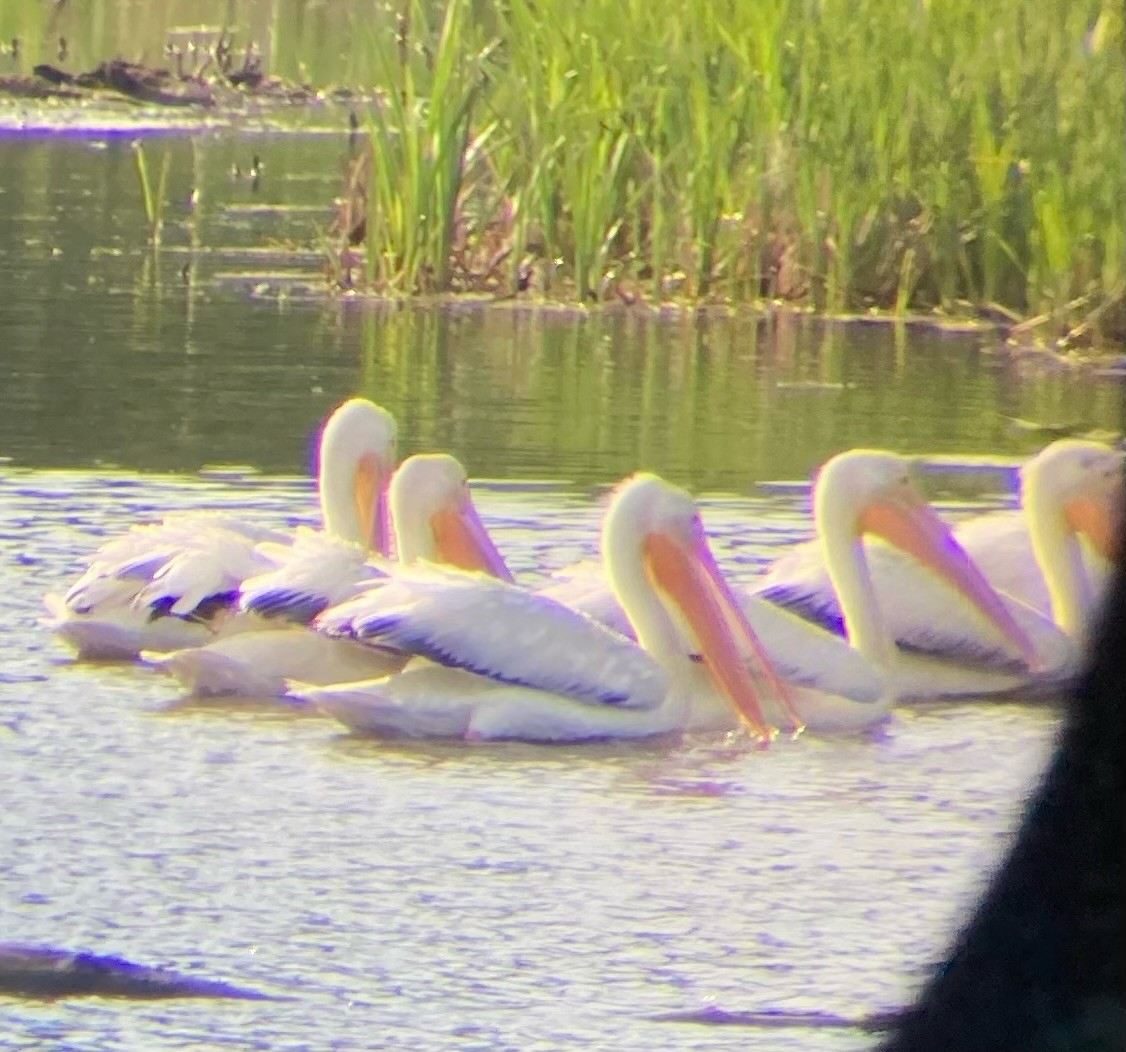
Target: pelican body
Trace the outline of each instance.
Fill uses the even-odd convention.
[[[603,522],[602,551],[611,585],[636,632],[637,643],[546,597],[488,577],[427,568],[399,573],[391,582],[323,614],[317,621],[325,632],[378,645],[390,645],[416,656],[401,673],[383,679],[315,688],[294,684],[293,695],[315,704],[353,730],[371,734],[554,742],[646,737],[687,730],[744,725],[758,738],[769,739],[775,716],[790,731],[801,729],[798,717],[716,566],[689,495],[652,475],[640,473],[618,488]]]
[[[292,536],[229,516],[187,511],[168,516],[159,524],[137,526],[100,546],[79,579],[64,596],[52,594],[45,598],[54,632],[82,658],[130,659],[146,648],[165,650],[198,645],[214,637],[253,626],[255,622],[234,605],[242,582],[275,568],[295,541]],[[386,490],[394,461],[395,421],[388,412],[364,399],[350,399],[333,412],[323,430],[319,447],[318,486],[325,536],[338,546],[343,559],[355,558],[354,551],[385,550]]]
[[[1048,628],[1034,612],[1015,608],[996,593],[932,509],[923,502],[909,480],[907,459],[882,451],[852,450],[834,457],[821,468],[814,489],[815,523],[830,586],[844,631],[836,634],[750,592],[740,596],[741,608],[775,669],[791,690],[798,713],[810,731],[828,733],[855,731],[880,721],[897,702],[994,693],[1011,690],[1027,681],[1030,664],[1039,667],[1045,660],[1031,635]],[[900,652],[884,620],[883,596],[875,594],[864,537],[876,535],[921,567],[919,573],[949,594],[964,623],[976,625],[987,642],[992,664],[971,653],[940,656]],[[588,569],[544,592],[614,624],[622,614],[598,577]]]
[[[1065,440],[1052,444],[1021,468],[1021,511],[985,515],[956,526],[952,533],[1035,643],[1040,655],[1041,672],[1017,678],[1013,686],[1055,686],[1074,673],[1090,613],[1096,608],[1114,549],[1123,494],[1122,453],[1097,443]],[[913,652],[964,659],[967,664],[1002,669],[1008,661],[996,638],[981,623],[965,619],[952,591],[926,570],[886,545],[870,544],[864,550],[875,596],[892,637]],[[842,627],[841,604],[835,594],[821,543],[814,540],[778,560],[754,589],[754,594],[829,627]]]
[[[381,559],[358,557],[345,564],[331,548],[323,558],[316,536],[306,538],[271,572],[243,583],[238,600],[239,609],[268,620],[261,629],[218,638],[202,646],[146,656],[152,665],[175,676],[192,695],[270,698],[284,696],[289,678],[317,685],[378,677],[399,671],[409,656],[391,648],[371,647],[350,639],[330,637],[307,627],[318,613],[394,576],[398,567]],[[456,459],[443,453],[410,456],[394,473],[389,486],[389,508],[400,565],[410,565],[424,560],[511,581],[511,574],[484,527],[473,503],[464,469]]]
[[[819,472],[814,486],[813,511],[821,557],[840,610],[844,634],[851,646],[885,676],[890,699],[895,702],[1004,693],[1026,684],[1054,655],[1045,655],[1038,630],[1049,626],[1034,612],[999,595],[953,535],[949,526],[924,502],[912,483],[908,459],[886,451],[851,450],[829,459]],[[973,652],[930,653],[901,651],[888,622],[884,595],[876,590],[864,538],[872,536],[906,555],[922,579],[948,594],[961,622],[985,639],[992,662]],[[794,633],[789,647],[799,647],[821,629],[803,621],[801,631]],[[899,598],[910,605],[920,598],[913,594]]]

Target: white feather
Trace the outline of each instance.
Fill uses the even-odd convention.
[[[405,663],[405,656],[376,650],[348,639],[333,639],[294,625],[290,628],[246,632],[213,640],[205,645],[163,653],[144,651],[141,656],[149,665],[174,677],[188,692],[197,696],[233,696],[271,698],[286,695],[288,679],[316,685],[380,677],[399,671]]]
[[[292,546],[261,545],[258,552],[271,558],[274,564],[269,571],[242,581],[238,604],[240,609],[267,617],[280,617],[300,623],[307,623],[324,610],[353,597],[373,582],[385,577],[389,571],[386,565],[368,555],[361,547],[320,532],[302,528],[297,531]]]
[[[182,512],[167,516],[161,523],[133,527],[123,535],[106,541],[91,557],[85,571],[64,596],[65,611],[56,610],[56,626],[73,619],[88,618],[95,622],[110,623],[123,620],[136,628],[144,623],[124,613],[124,607],[149,607],[163,602],[175,616],[189,616],[204,599],[233,592],[235,578],[243,571],[261,572],[265,564],[253,555],[254,546],[261,541],[276,541],[285,535],[223,514],[208,512]],[[157,645],[156,637],[146,640],[147,645]],[[208,551],[215,544],[218,551]]]
[[[575,610],[627,638],[635,639],[635,631],[597,564],[583,564],[584,568],[582,573],[572,577],[563,577],[538,589],[538,594]]]
[[[925,567],[881,541],[868,539],[863,542],[881,615],[899,645],[919,654],[937,656],[988,672],[1016,672],[1021,667],[1004,638],[961,595]],[[751,586],[748,594],[779,606],[837,632],[842,630],[841,610],[815,543],[780,560],[765,576]],[[998,590],[1001,600],[1033,642],[1043,662],[1041,681],[1063,680],[1075,672],[1076,647],[1047,616]],[[984,558],[979,564],[988,580],[990,559]]]
[[[213,636],[258,626],[257,618],[235,611],[238,588],[245,580],[277,568],[279,552],[292,542],[288,535],[215,511],[170,513],[157,525],[134,526],[123,535],[104,542],[61,604],[53,603],[54,630],[83,653],[96,649],[101,656],[135,657],[138,649],[172,649],[179,634],[168,627],[193,620],[206,623]],[[384,410],[365,399],[350,399],[335,410],[321,434],[318,488],[326,532],[359,543],[373,541],[376,533],[357,505],[361,472],[378,493],[394,450],[395,420]],[[191,645],[191,639],[179,639],[179,646]]]
[[[186,617],[194,613],[207,599],[221,598],[226,605],[233,605],[238,588],[245,579],[263,573],[274,564],[256,550],[256,542],[240,531],[210,527],[203,529],[166,562],[153,576],[151,582],[139,590],[133,602],[137,607],[161,607],[167,604],[167,612],[177,617]]]
[[[959,524],[954,530],[955,535],[995,589],[1021,601],[1047,617],[1052,617],[1051,601],[1046,581],[1034,554],[1026,517],[1022,512],[1014,510],[981,515]],[[1090,549],[1080,536],[1085,571],[1092,585],[1093,594],[1101,596],[1109,579],[1109,568],[1106,560]]]
[[[658,661],[629,641],[578,612],[522,588],[480,575],[426,568],[400,571],[387,583],[325,613],[318,622],[326,631],[401,649],[449,667],[470,671],[495,682],[543,690],[593,704],[607,704],[636,709],[656,708],[668,690],[667,673]]]
[[[790,685],[812,688],[860,702],[875,702],[885,694],[886,686],[883,676],[842,638],[831,633],[810,633],[808,624],[795,614],[749,595],[742,600],[743,610],[779,676]],[[575,575],[540,589],[539,594],[562,603],[631,638],[634,631],[597,563],[583,563],[566,569],[580,569]]]
[[[230,564],[241,557],[251,566],[253,557],[245,555],[261,540],[277,540],[285,535],[226,515],[209,512],[182,512],[169,515],[161,523],[131,527],[125,534],[104,542],[89,560],[85,571],[63,598],[52,596],[45,600],[52,616],[47,625],[82,658],[129,659],[145,648],[165,650],[196,645],[207,640],[220,625],[212,620],[208,629],[187,620],[204,600],[233,593]],[[224,538],[224,555],[218,560],[205,549],[218,538]],[[238,627],[228,619],[223,619],[223,632]]]
[[[133,590],[126,582],[116,582],[126,592],[122,601],[113,605],[106,605],[92,614],[76,614],[68,608],[63,597],[53,593],[46,594],[44,601],[51,617],[43,620],[45,624],[82,659],[97,660],[116,660],[133,657],[146,646],[170,649],[199,645],[212,636],[207,626],[176,618],[151,618],[147,610],[139,610],[131,605]]]

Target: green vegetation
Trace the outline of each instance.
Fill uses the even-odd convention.
[[[364,181],[368,199],[366,226],[368,277],[382,287],[419,287],[424,280],[440,290],[449,287],[451,258],[463,189],[463,173],[470,160],[468,149],[479,82],[459,50],[465,39],[468,10],[464,3],[450,3],[435,33],[426,32],[427,48],[420,51],[409,47],[410,16],[400,18],[395,39],[376,31],[364,42],[377,57],[381,83],[396,85],[382,104],[373,109],[370,125],[373,164],[355,177]],[[479,132],[473,150],[479,153],[489,132]]]
[[[1058,327],[1126,331],[1123,15],[1118,0],[919,0],[891,5],[878,0],[699,0],[688,7],[672,0],[395,0],[380,4],[165,0],[126,20],[114,0],[44,7],[38,0],[9,0],[0,12],[0,38],[21,35],[25,67],[67,36],[73,65],[114,55],[156,63],[169,28],[207,22],[230,31],[238,47],[256,47],[270,71],[287,78],[381,90],[384,101],[360,118],[371,149],[349,166],[330,273],[379,292],[511,291],[530,286],[558,299],[747,302],[776,297],[819,309],[972,312],[986,307]],[[353,268],[348,243],[365,243],[365,267]]]
[[[132,145],[142,203],[148,228],[150,241],[153,246],[160,246],[163,227],[163,217],[166,194],[166,187],[171,157],[169,150],[165,150],[162,158],[160,172],[154,185],[149,171],[148,162],[143,143],[137,139]]]
[[[376,169],[367,199],[369,273],[377,287],[404,291],[515,287],[534,267],[543,288],[582,298],[788,298],[829,310],[961,308],[992,303],[1023,315],[1057,312],[1075,319],[1122,301],[1124,218],[1122,15],[1118,3],[1068,0],[951,0],[888,5],[874,0],[704,0],[687,9],[672,0],[511,0],[474,14],[472,0],[451,0],[433,18],[434,4],[408,0],[394,18],[366,25],[355,46],[368,49],[388,102],[369,118]]]

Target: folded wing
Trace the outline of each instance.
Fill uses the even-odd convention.
[[[204,591],[230,590],[228,577],[221,570],[241,557],[259,573],[265,566],[247,556],[259,542],[285,542],[285,534],[249,523],[228,514],[188,512],[169,515],[159,524],[135,526],[122,535],[106,541],[91,558],[84,573],[63,597],[67,610],[77,614],[88,614],[101,605],[128,602],[148,588],[152,589],[141,605],[178,606],[177,612],[187,606],[189,614],[201,600],[193,598]],[[218,558],[218,570],[208,556],[207,547],[218,542],[225,548]],[[205,583],[205,579],[220,578],[218,585]]]
[[[1022,665],[1000,634],[964,599],[929,570],[881,542],[866,540],[863,544],[872,574],[875,597],[884,619],[900,647],[978,667],[1012,671]],[[774,567],[750,589],[753,596],[781,606],[836,633],[843,632],[842,613],[816,546],[802,547],[802,558],[795,552]],[[1073,656],[1068,642],[1047,617],[1004,593],[1001,599],[1035,644],[1048,670],[1069,664]]]
[[[667,673],[657,661],[632,642],[570,608],[519,587],[484,576],[428,568],[399,571],[383,585],[376,586],[350,602],[326,611],[316,624],[330,634],[348,636],[377,645],[390,646],[449,667],[467,670],[495,681],[560,694],[587,703],[646,709],[658,707],[668,690]]]
[[[379,560],[370,559],[362,548],[318,531],[303,528],[298,530],[293,543],[286,546],[260,545],[257,552],[271,560],[273,569],[244,581],[240,587],[238,605],[242,611],[307,625],[320,613],[355,596],[374,582],[384,579],[389,571]]]

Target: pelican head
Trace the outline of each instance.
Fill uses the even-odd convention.
[[[354,398],[345,402],[333,412],[323,428],[319,449],[318,473],[322,514],[326,532],[386,555],[389,538],[386,523],[386,492],[394,465],[397,428],[393,415],[366,399]]]
[[[467,476],[460,462],[447,454],[419,454],[407,458],[393,475],[389,490],[389,499],[399,557],[405,563],[425,559],[470,571],[477,571],[511,582],[512,576],[481,521],[473,503]]]
[[[1123,463],[1126,456],[1123,451],[1098,442],[1063,438],[1048,446],[1024,465],[1021,472],[1022,503],[1030,516],[1030,521],[1056,522],[1059,529],[1084,535],[1105,559],[1114,560],[1120,550],[1124,491]]]
[[[604,519],[601,542],[603,558],[611,585],[636,630],[639,642],[658,657],[662,651],[683,654],[683,635],[701,655],[713,683],[724,694],[756,737],[768,740],[773,734],[763,716],[756,679],[767,682],[785,704],[789,698],[716,564],[695,506],[689,494],[652,474],[639,473],[625,480],[616,490]],[[800,722],[791,710],[792,730],[801,730]]]
[[[909,460],[888,451],[852,450],[834,456],[821,467],[814,484],[813,507],[817,529],[825,548],[826,563],[831,575],[847,573],[849,565],[867,568],[860,542],[864,535],[876,535],[920,562],[958,591],[1017,650],[1032,669],[1042,664],[1032,642],[946,525],[917,492],[912,481]],[[862,626],[873,611],[845,609],[845,588],[837,587],[851,638],[854,626]],[[889,645],[888,640],[853,640],[859,649],[876,651]],[[865,596],[865,603],[875,605],[870,583],[867,579],[856,594]]]

